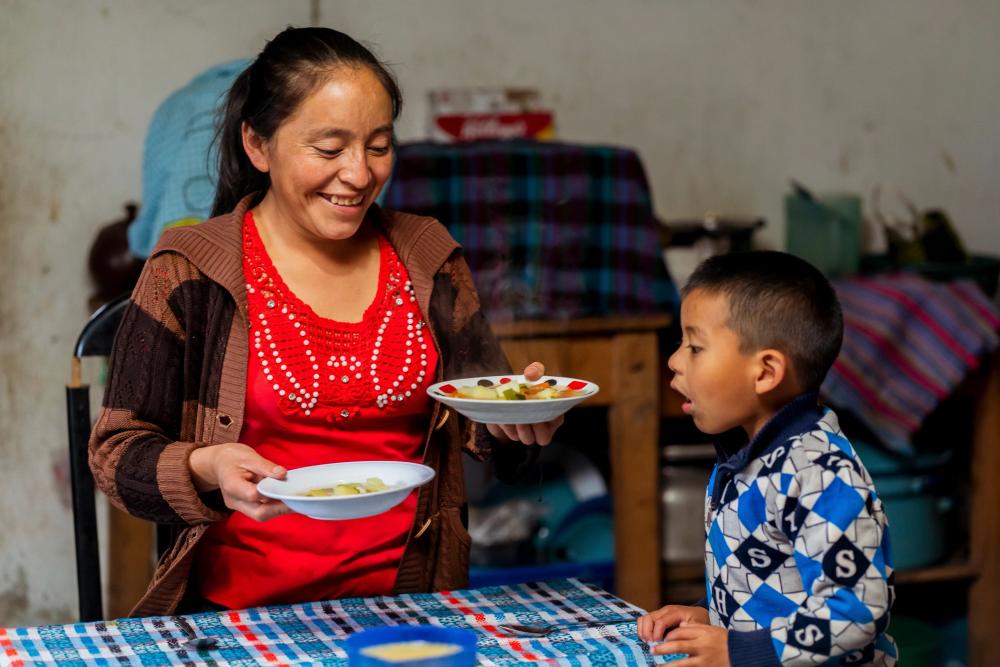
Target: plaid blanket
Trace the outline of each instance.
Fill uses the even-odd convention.
[[[348,635],[361,629],[390,625],[425,624],[472,629],[478,633],[478,656],[480,665],[503,665],[530,662],[564,665],[641,665],[673,661],[680,656],[651,656],[648,647],[637,638],[634,622],[558,632],[546,638],[510,638],[497,629],[497,623],[540,624],[560,621],[620,618],[637,614],[640,610],[593,585],[572,579],[428,594],[353,599],[173,617],[156,617],[58,626],[0,629],[0,664],[14,666],[44,664],[115,666],[130,665],[160,666],[201,664],[222,666],[281,665],[348,665],[342,644]],[[184,648],[184,624],[199,635],[217,640],[214,649],[196,651]]]
[[[678,297],[662,259],[658,224],[652,212],[651,197],[642,164],[634,151],[620,148],[523,141],[494,141],[459,144],[414,143],[399,146],[395,170],[383,199],[385,207],[438,218],[464,248],[486,311],[492,322],[526,318],[557,320],[591,316],[662,314],[674,310]]]
[[[900,453],[912,453],[910,438],[944,397],[948,396],[979,363],[983,356],[997,348],[1000,316],[996,307],[972,281],[934,282],[912,274],[895,274],[838,281],[835,285],[844,313],[844,339],[841,353],[823,385],[822,393],[833,405],[850,410],[876,432],[887,446]]]

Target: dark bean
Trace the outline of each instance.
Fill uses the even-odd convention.
[[[478,386],[488,387],[492,387],[494,385],[493,384],[490,380],[486,379],[480,379],[477,383]]]

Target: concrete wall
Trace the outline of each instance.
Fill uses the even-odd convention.
[[[87,313],[86,252],[99,226],[121,216],[123,202],[141,197],[140,168],[145,130],[156,106],[170,93],[211,64],[256,53],[267,38],[288,23],[307,24],[311,5],[305,0],[278,3],[267,0],[189,0],[162,2],[44,0],[0,1],[0,285],[0,499],[0,626],[71,620],[76,610],[75,571],[66,464],[64,386],[69,378],[71,348]]]
[[[139,3],[126,0],[0,0],[0,453],[0,626],[70,620],[76,605],[71,525],[65,469],[64,384],[68,378],[71,342],[87,314],[86,250],[100,225],[120,216],[123,202],[141,197],[139,170],[145,129],[158,102],[209,65],[255,53],[266,38],[288,23],[304,25],[314,18],[376,45],[381,55],[394,64],[408,99],[399,130],[404,139],[423,136],[428,88],[460,85],[536,85],[557,113],[557,131],[564,140],[624,144],[640,149],[662,217],[678,217],[713,210],[766,215],[770,222],[763,241],[781,246],[780,199],[790,175],[818,189],[869,191],[877,183],[900,187],[920,205],[942,205],[952,213],[969,247],[1000,254],[1000,191],[994,185],[1000,166],[1000,80],[994,69],[1000,58],[1000,4],[992,0],[845,2],[642,0],[515,0],[471,2],[467,0],[177,0]]]

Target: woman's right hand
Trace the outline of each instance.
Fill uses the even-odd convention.
[[[639,638],[646,642],[663,640],[667,630],[685,623],[709,624],[709,617],[707,609],[697,606],[667,605],[638,619],[637,628]]]
[[[284,503],[262,496],[255,486],[264,477],[283,479],[288,475],[286,469],[262,457],[253,448],[241,443],[227,443],[197,448],[190,454],[189,465],[195,486],[200,493],[217,489],[221,491],[226,506],[259,521],[265,521],[280,515],[292,512]]]

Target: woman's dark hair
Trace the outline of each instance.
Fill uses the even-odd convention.
[[[236,79],[227,96],[220,115],[216,137],[219,149],[219,175],[212,213],[213,217],[231,211],[242,198],[253,192],[265,192],[269,186],[269,176],[253,167],[243,147],[241,126],[244,121],[262,138],[270,139],[279,127],[333,69],[344,66],[367,66],[383,85],[391,100],[393,121],[397,120],[402,104],[402,95],[394,76],[368,49],[349,36],[336,30],[320,27],[296,28],[288,27],[269,41],[252,64]]]

